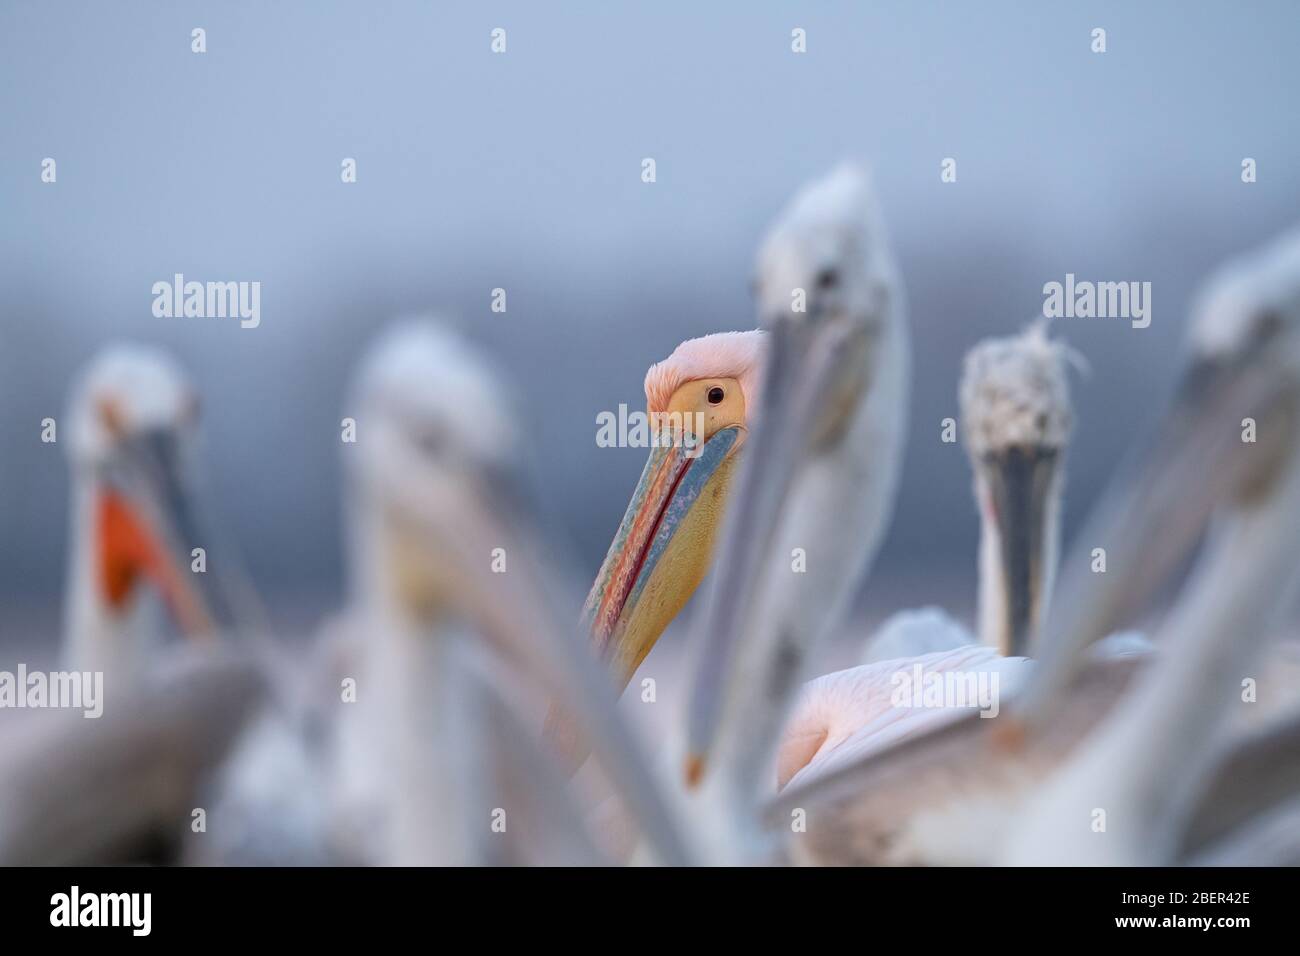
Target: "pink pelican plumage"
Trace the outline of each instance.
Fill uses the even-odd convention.
[[[802,190],[780,216],[759,249],[757,291],[764,332],[732,334],[688,342],[646,377],[650,409],[704,412],[703,451],[689,462],[681,451],[655,449],[587,601],[592,634],[600,654],[625,682],[705,574],[736,466],[741,472],[723,527],[717,576],[695,632],[698,658],[686,738],[688,783],[708,790],[711,858],[727,859],[754,836],[748,823],[759,796],[759,786],[812,643],[838,624],[878,545],[896,488],[903,440],[910,355],[901,292],[879,212],[864,171],[847,165]],[[806,573],[793,573],[791,562],[806,556]]]
[[[702,805],[717,810],[709,837],[721,859],[752,859],[764,854],[754,822],[782,730],[815,644],[840,625],[869,568],[887,525],[900,473],[910,374],[910,340],[901,287],[882,216],[866,173],[845,165],[800,191],[770,229],[758,254],[757,296],[761,320],[771,338],[754,433],[740,473],[737,500],[726,519],[716,576],[692,633],[698,659],[686,730],[686,774]]]
[[[1049,602],[1057,560],[1064,467],[1073,421],[1067,365],[1079,361],[1062,342],[1048,338],[1043,322],[1034,322],[1021,335],[983,340],[967,353],[959,389],[962,435],[974,477],[973,491],[980,518],[978,578],[978,647],[975,635],[943,611],[933,607],[896,613],[869,638],[863,651],[864,665],[820,677],[806,684],[783,735],[778,756],[778,786],[804,782],[827,770],[948,718],[941,708],[919,712],[892,704],[899,685],[919,665],[925,681],[956,674],[987,681],[996,673],[1000,692],[1012,690],[1025,679],[1026,655]]]
[[[1045,629],[1041,664],[995,721],[966,716],[785,791],[770,813],[775,826],[795,807],[807,814],[807,833],[789,844],[799,859],[838,863],[1167,862],[1177,859],[1193,824],[1204,840],[1209,799],[1233,795],[1239,806],[1252,803],[1242,790],[1278,794],[1287,786],[1264,786],[1279,773],[1265,761],[1223,755],[1223,719],[1239,696],[1241,677],[1277,611],[1294,591],[1297,565],[1293,527],[1300,505],[1300,441],[1295,410],[1300,399],[1300,236],[1293,235],[1260,254],[1233,264],[1211,281],[1199,302],[1188,339],[1190,360],[1173,408],[1135,469],[1121,476],[1083,535]],[[1159,657],[1097,658],[1087,648],[1143,608],[1199,539],[1212,516],[1216,526],[1199,565],[1159,632]],[[1242,418],[1256,418],[1269,437],[1253,446],[1240,441]],[[1101,541],[1109,552],[1108,574],[1090,573],[1091,549]],[[1243,788],[1224,781],[1222,773],[1242,773],[1252,771],[1254,784]],[[1106,825],[1094,827],[1099,809],[1106,813]]]

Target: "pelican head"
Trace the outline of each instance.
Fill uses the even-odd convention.
[[[600,657],[611,667],[622,689],[646,655],[695,590],[709,566],[716,529],[729,492],[736,454],[746,439],[751,407],[756,403],[764,349],[763,332],[720,333],[686,341],[646,373],[645,390],[649,415],[663,424],[659,445],[652,448],[646,466],[585,604],[584,616]]]
[[[959,391],[964,441],[973,467],[975,495],[981,512],[981,639],[1007,656],[1024,655],[1039,625],[1050,593],[1056,563],[1063,464],[1073,422],[1066,365],[1071,354],[1061,342],[1048,339],[1044,323],[1034,323],[1021,336],[984,340],[967,354]]]
[[[844,164],[827,176],[804,187],[785,208],[766,235],[758,252],[755,291],[761,323],[773,336],[762,413],[781,418],[784,448],[795,435],[811,453],[840,436],[870,379],[868,367],[880,340],[888,335],[892,300],[898,296],[896,272],[868,173],[856,165]]]
[[[1300,231],[1293,231],[1264,249],[1226,264],[1210,277],[1195,300],[1186,341],[1187,361],[1173,404],[1155,436],[1100,507],[1082,536],[1083,548],[1105,547],[1109,555],[1106,575],[1090,574],[1082,549],[1069,569],[1047,630],[1042,680],[1036,681],[1026,709],[1043,707],[1081,663],[1087,645],[1129,621],[1194,549],[1214,512],[1249,513],[1276,506],[1276,491],[1289,485],[1280,479],[1294,472],[1300,441]]]
[[[455,650],[457,635],[473,634],[504,663],[509,689],[538,692],[565,703],[572,733],[593,752],[664,861],[681,863],[688,855],[628,730],[618,717],[609,682],[580,640],[559,595],[556,568],[565,566],[565,548],[553,538],[545,538],[525,485],[520,441],[506,379],[482,356],[451,331],[430,321],[412,320],[398,324],[379,339],[358,372],[349,409],[355,409],[356,442],[344,451],[359,498],[353,525],[359,549],[359,600],[395,626],[379,637],[409,646],[407,635],[427,649]],[[435,682],[449,698],[465,691],[448,685],[448,675],[405,670],[401,678],[416,685],[415,697],[428,693]],[[734,380],[720,375],[724,388]]]
[[[888,254],[881,216],[866,169],[848,162],[799,190],[771,225],[758,250],[755,290],[760,312],[770,324],[784,318],[811,323],[855,318],[863,322],[881,314],[889,290],[884,280],[892,278],[894,266]]]
[[[1239,508],[1268,497],[1275,480],[1297,452],[1297,424],[1300,420],[1300,229],[1293,230],[1265,248],[1226,263],[1208,281],[1194,302],[1188,337],[1190,360],[1179,391],[1180,428],[1188,432],[1199,422],[1223,423],[1233,453],[1225,501]],[[1244,430],[1251,422],[1254,441],[1246,442]]]
[[[182,631],[191,636],[207,635],[216,628],[217,596],[204,586],[206,575],[191,573],[191,549],[207,545],[194,520],[192,486],[186,468],[198,417],[198,396],[175,361],[163,351],[148,346],[122,345],[105,349],[83,370],[73,388],[69,411],[69,455],[74,475],[75,515],[68,638],[75,654],[95,658],[102,649],[94,645],[108,639],[92,632],[124,625],[138,604],[136,597],[143,587],[152,587],[160,595]]]
[[[466,567],[491,563],[491,547],[477,537],[461,537],[462,529],[497,526],[497,516],[515,510],[518,438],[503,379],[488,361],[452,332],[434,321],[402,320],[382,334],[358,366],[347,408],[356,423],[356,442],[343,444],[345,464],[358,495],[353,527],[360,556],[356,583],[361,601],[376,601],[411,620],[428,620],[458,605]],[[486,547],[482,554],[469,554],[467,548]]]

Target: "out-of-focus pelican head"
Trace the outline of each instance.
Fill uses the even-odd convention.
[[[817,322],[848,316],[863,319],[879,314],[884,305],[881,298],[890,292],[881,281],[892,277],[894,266],[888,255],[881,214],[875,199],[869,174],[857,164],[846,163],[799,190],[769,228],[758,250],[755,290],[761,314],[772,321],[789,316]]]
[[[142,584],[156,588],[184,633],[195,637],[213,632],[216,597],[203,586],[205,576],[191,571],[191,549],[208,544],[195,525],[191,482],[186,466],[198,418],[198,397],[174,359],[159,349],[137,345],[119,345],[104,350],[84,369],[74,386],[69,411],[69,453],[76,480],[88,498],[82,498],[82,520],[90,520],[90,563],[81,570],[93,577],[92,600],[110,619],[123,617],[133,606]]]
[[[1247,507],[1258,495],[1266,495],[1280,468],[1295,454],[1296,421],[1300,411],[1300,229],[1295,229],[1261,250],[1230,261],[1213,274],[1194,302],[1188,337],[1190,360],[1179,392],[1180,414],[1188,423],[1177,423],[1189,432],[1198,420],[1223,424],[1235,462],[1230,465],[1230,500]],[[1242,441],[1248,418],[1254,423],[1254,442]],[[1223,465],[1216,454],[1215,465]]]
[[[1194,302],[1188,340],[1194,361],[1227,366],[1258,362],[1264,366],[1274,364],[1295,374],[1300,366],[1300,228],[1282,237],[1264,250],[1227,262],[1211,276]]]
[[[768,231],[758,252],[755,290],[761,322],[773,335],[761,415],[780,419],[784,447],[799,457],[800,450],[789,444],[797,436],[811,452],[839,435],[870,380],[869,368],[880,343],[890,332],[891,300],[899,295],[894,264],[868,172],[856,165],[845,164],[799,191]]]
[[[426,319],[401,322],[381,337],[361,365],[348,408],[355,409],[356,441],[344,450],[358,493],[353,524],[358,553],[358,601],[378,606],[380,616],[397,614],[397,626],[376,637],[404,641],[407,635],[440,640],[440,630],[454,638],[464,624],[508,666],[495,675],[516,703],[537,693],[564,703],[571,746],[592,749],[663,860],[677,864],[688,857],[641,758],[635,741],[619,719],[609,682],[580,640],[559,586],[568,553],[532,506],[508,384],[487,359],[450,330]]]
[[[963,436],[974,473],[975,495],[982,514],[981,564],[987,569],[981,578],[981,637],[996,637],[998,649],[1006,656],[1023,655],[1039,626],[1049,597],[1057,559],[1060,497],[1065,453],[1073,423],[1066,366],[1071,354],[1062,343],[1048,338],[1044,322],[1035,322],[1021,335],[982,341],[967,354],[959,390]]]
[[[498,524],[518,503],[513,499],[518,461],[517,433],[503,379],[486,359],[447,328],[431,320],[408,319],[385,331],[360,363],[346,409],[355,422],[355,442],[344,444],[344,460],[359,496],[355,525],[362,565],[355,569],[362,599],[376,597],[420,620],[457,604],[466,568],[476,560],[489,571],[494,547],[507,548],[503,559],[509,564],[508,540],[482,541],[478,532]]]
[[[682,609],[709,567],[715,533],[729,493],[737,450],[744,444],[752,404],[756,401],[764,350],[764,333],[753,331],[714,334],[682,343],[667,359],[651,367],[645,378],[648,414],[663,426],[621,523],[585,604],[584,615],[598,652],[624,686],[672,619]]]
[[[1082,535],[1082,547],[1068,573],[1047,629],[1042,679],[1035,682],[1025,710],[1043,708],[1080,664],[1087,645],[1131,620],[1196,546],[1213,512],[1267,506],[1280,477],[1294,467],[1300,446],[1300,231],[1293,231],[1265,248],[1227,263],[1209,278],[1194,303],[1186,340],[1187,362],[1172,406],[1157,432]],[[1105,575],[1089,574],[1086,549],[1105,547],[1109,564]]]

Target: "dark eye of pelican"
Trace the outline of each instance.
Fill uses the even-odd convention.
[[[820,271],[817,275],[815,280],[817,289],[824,291],[835,288],[839,282],[839,275],[836,269],[828,268]]]
[[[1258,317],[1255,326],[1255,338],[1262,343],[1266,343],[1274,338],[1280,333],[1283,323],[1281,315],[1275,311],[1267,311]]]
[[[710,388],[707,394],[708,402],[712,405],[718,405],[725,399],[725,391],[721,387],[715,386]]]
[[[441,430],[433,426],[425,426],[413,430],[411,436],[414,443],[421,453],[428,455],[438,455],[442,451],[445,438]]]

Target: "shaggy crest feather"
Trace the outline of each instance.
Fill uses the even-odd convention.
[[[1061,341],[1048,338],[1045,322],[1034,322],[1020,335],[983,341],[968,352],[959,391],[964,435],[969,450],[976,455],[1013,446],[1038,446],[1062,449],[1068,441],[1073,421],[1066,366],[1069,362],[1083,368],[1083,359]]]

